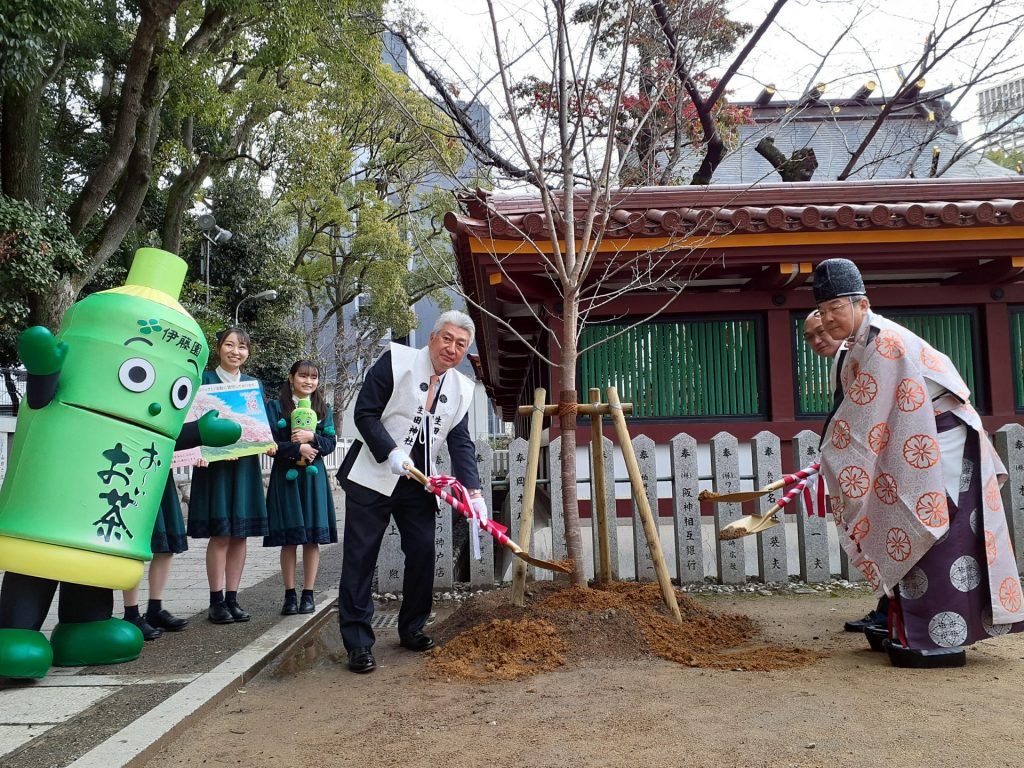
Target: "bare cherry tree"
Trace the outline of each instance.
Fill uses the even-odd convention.
[[[559,354],[545,355],[545,345],[527,340],[509,318],[495,317],[495,322],[522,341],[545,364],[558,367],[562,495],[567,555],[578,562],[583,554],[577,507],[576,476],[577,361],[584,350],[579,343],[588,315],[634,290],[659,290],[662,309],[680,294],[695,267],[668,250],[603,257],[601,245],[609,230],[623,231],[618,217],[634,185],[664,181],[664,165],[650,161],[666,147],[703,142],[700,131],[711,132],[723,150],[737,117],[729,113],[725,97],[728,78],[713,80],[706,73],[748,28],[732,25],[723,44],[724,2],[695,0],[666,3],[632,2],[570,4],[559,0],[540,4],[533,26],[516,28],[518,48],[507,31],[517,20],[501,18],[497,3],[488,0],[492,73],[480,75],[475,87],[456,86],[424,60],[428,44],[411,24],[391,27],[406,44],[412,60],[454,117],[459,132],[480,158],[511,180],[534,190],[543,212],[540,221],[525,228],[520,216],[502,216],[502,225],[523,235],[562,308],[556,317],[537,310],[506,266],[507,255],[489,257]],[[503,119],[492,142],[482,141],[460,107],[459,95],[468,91],[477,99],[486,91],[501,105]],[[677,38],[674,57],[691,75],[681,88],[664,56],[651,53],[660,36],[654,5],[677,28],[686,29],[685,38]],[[650,320],[657,312],[634,321],[623,333]],[[585,583],[582,571],[572,577],[579,584]],[[773,21],[767,16],[755,37]]]

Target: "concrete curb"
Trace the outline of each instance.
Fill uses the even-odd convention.
[[[209,672],[203,674],[179,691],[72,763],[68,768],[111,768],[115,766],[140,766],[177,733],[225,697],[250,680],[272,660],[308,635],[319,630],[332,614],[336,603],[337,590],[327,590],[318,598],[320,607],[299,624],[285,618],[247,646]]]

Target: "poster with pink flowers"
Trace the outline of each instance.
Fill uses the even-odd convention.
[[[209,462],[263,453],[275,444],[265,410],[261,384],[257,381],[243,381],[236,383],[209,384],[200,386],[186,421],[197,420],[208,411],[217,410],[221,418],[226,418],[239,423],[242,428],[241,437],[236,443],[223,447],[206,446],[175,452],[172,461],[172,468],[193,465],[200,457]]]

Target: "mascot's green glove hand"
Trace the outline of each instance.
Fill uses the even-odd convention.
[[[67,352],[67,345],[63,342],[57,342],[50,330],[43,326],[33,326],[23,331],[19,336],[17,344],[18,354],[29,373],[36,375],[51,375],[61,372]]]
[[[199,434],[203,445],[214,447],[221,447],[233,444],[238,441],[241,435],[241,425],[231,420],[219,418],[219,412],[211,409],[198,419]]]

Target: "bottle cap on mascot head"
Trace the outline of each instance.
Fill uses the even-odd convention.
[[[125,285],[134,285],[160,291],[174,299],[178,299],[187,273],[187,263],[174,254],[155,248],[141,248],[136,251]]]
[[[860,271],[852,261],[844,258],[832,258],[819,263],[813,273],[813,287],[814,297],[817,304],[837,298],[867,294]]]

